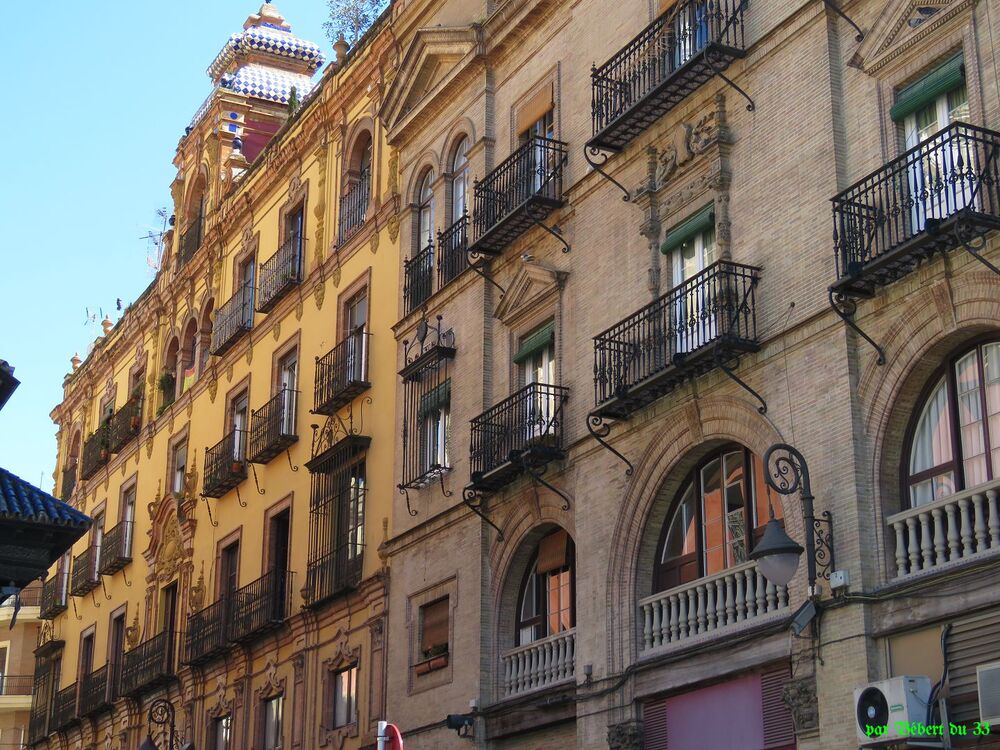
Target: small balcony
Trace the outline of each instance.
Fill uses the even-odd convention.
[[[690,379],[710,370],[740,353],[758,351],[759,345],[756,322],[755,290],[760,278],[760,269],[727,261],[719,261],[594,338],[595,415],[617,419],[625,419]]]
[[[329,416],[334,414],[371,386],[368,380],[368,354],[371,334],[359,329],[349,335],[328,353],[316,361],[314,404],[313,412]]]
[[[298,440],[296,425],[296,414],[299,392],[294,390],[283,389],[262,407],[252,413],[249,440],[248,460],[252,463],[265,464],[281,452],[286,450]]]
[[[100,575],[112,575],[123,568],[132,561],[132,545],[133,521],[121,521],[103,535],[98,571]]]
[[[99,585],[98,566],[100,554],[100,548],[89,545],[86,550],[73,558],[70,594],[79,598],[90,592]]]
[[[2,674],[0,677],[0,696],[11,697],[25,696],[29,697],[32,695],[33,681],[33,675],[20,675]]]
[[[469,218],[467,214],[463,214],[456,222],[442,232],[438,233],[438,289],[442,288],[460,275],[468,266],[468,232]]]
[[[750,628],[789,615],[787,587],[777,587],[765,579],[753,562],[747,562],[721,572],[641,599],[638,604],[642,626],[642,650],[647,651],[667,646],[681,648],[713,638],[735,637]]]
[[[407,314],[420,307],[433,294],[434,260],[434,243],[430,241],[412,258],[404,261],[404,307]]]
[[[60,498],[63,502],[68,502],[71,497],[76,485],[79,466],[76,459],[70,459],[66,466],[62,472],[62,476]]]
[[[237,590],[232,597],[234,605],[232,615],[229,619],[229,637],[231,641],[243,643],[250,642],[283,624],[289,613],[292,587],[291,585],[292,573],[284,570],[272,570],[255,581]]]
[[[900,279],[937,252],[943,253],[968,243],[974,244],[989,231],[1000,229],[1000,133],[957,121],[924,141],[832,198],[838,281],[830,287],[833,293],[856,298],[873,296],[878,288]]]
[[[474,209],[473,220],[474,240],[467,250],[471,253],[485,255],[498,255],[512,242],[530,227],[539,222],[564,203],[562,185],[563,171],[567,158],[567,143],[534,135],[474,186]]]
[[[600,67],[592,70],[592,136],[587,148],[620,152],[636,137],[718,73],[725,71],[734,60],[745,55],[743,12],[744,0],[683,0],[667,10]]]
[[[206,450],[205,456],[203,494],[208,497],[219,498],[223,496],[247,477],[246,452],[246,430],[234,429],[213,447]]]
[[[575,629],[571,629],[505,652],[501,659],[504,698],[517,696],[563,683],[572,683],[575,678]]]
[[[84,443],[80,471],[80,479],[87,480],[94,476],[100,468],[107,464],[110,457],[109,444],[109,430],[107,424],[102,424]]]
[[[301,236],[293,235],[287,239],[272,257],[260,265],[257,312],[268,313],[286,293],[302,281],[302,265],[304,240]]]
[[[142,398],[130,398],[112,417],[108,424],[108,449],[111,454],[118,454],[130,440],[134,439],[138,436],[142,422]]]
[[[122,659],[122,668],[118,694],[125,696],[136,696],[171,681],[175,675],[174,659],[175,637],[173,632],[163,631],[125,653]]]
[[[357,587],[361,580],[363,557],[363,545],[345,544],[312,560],[308,563],[306,588],[308,606],[316,606],[340,594]]]
[[[568,388],[547,384],[531,383],[472,420],[471,425],[471,483],[473,488],[484,491],[497,491],[511,482],[526,469],[542,469],[547,463],[565,458],[562,412],[569,395]]]
[[[52,620],[67,609],[67,597],[68,577],[65,571],[59,570],[55,575],[47,579],[43,584],[41,598],[39,617],[46,620]]]
[[[210,349],[210,355],[221,356],[234,346],[242,335],[252,329],[254,312],[253,303],[254,292],[252,284],[248,283],[238,288],[231,298],[218,309],[214,318]]]
[[[109,680],[109,669],[107,665],[82,677],[80,681],[79,712],[82,717],[92,716],[110,708],[112,701],[111,686]]]
[[[229,644],[227,628],[232,612],[231,599],[223,597],[188,618],[184,640],[183,663],[195,665],[205,663],[228,650]]]
[[[75,683],[55,693],[53,700],[50,729],[55,730],[64,729],[76,721],[78,717],[77,710],[77,685]]]
[[[371,176],[370,167],[361,171],[357,178],[350,186],[345,194],[339,199],[338,246],[342,246],[361,229],[365,222],[369,205],[371,192]]]

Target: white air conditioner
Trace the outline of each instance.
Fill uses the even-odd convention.
[[[872,747],[896,742],[910,736],[908,729],[909,724],[927,724],[927,707],[932,687],[931,680],[927,677],[899,676],[854,689],[854,699],[857,735],[863,746]]]
[[[988,723],[992,726],[1000,724],[1000,662],[977,665],[977,683],[979,702],[980,721]]]

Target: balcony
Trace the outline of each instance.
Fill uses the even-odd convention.
[[[128,442],[138,436],[142,421],[142,398],[130,398],[111,418],[108,425],[108,449],[111,454],[118,454]]]
[[[567,159],[567,145],[562,142],[534,135],[481,181],[477,181],[474,188],[473,242],[468,249],[470,254],[497,255],[526,230],[539,222],[564,203],[562,187],[563,169]]]
[[[178,261],[181,266],[190,261],[201,245],[203,228],[201,218],[199,218],[181,235],[178,254]]]
[[[70,594],[77,597],[84,596],[98,586],[99,582],[98,571],[98,565],[100,554],[100,549],[89,545],[86,550],[73,558]]]
[[[314,404],[313,412],[319,414],[332,415],[370,387],[368,379],[368,353],[371,334],[359,329],[349,335],[328,353],[316,361]]]
[[[79,710],[80,715],[85,717],[94,715],[111,708],[112,699],[109,681],[109,670],[107,664],[105,666],[84,676],[80,681]]]
[[[524,469],[539,470],[550,462],[564,458],[562,410],[569,395],[568,388],[547,384],[531,383],[472,420],[471,425],[471,483],[473,488],[484,491],[496,491],[513,481]]]
[[[643,635],[642,650],[647,651],[667,646],[680,648],[714,638],[729,638],[737,636],[752,627],[781,618],[788,614],[788,587],[776,587],[762,576],[754,562],[747,562],[713,575],[649,596],[639,601],[640,619]]]
[[[77,720],[77,709],[76,705],[77,693],[77,685],[75,683],[57,692],[53,699],[51,723],[49,729],[54,730],[60,730],[66,728]]]
[[[573,683],[575,676],[575,629],[571,629],[522,646],[518,647],[503,654],[501,658],[504,697],[511,697],[565,683]]]
[[[63,470],[62,475],[60,498],[63,502],[67,502],[70,498],[76,486],[78,470],[78,463],[75,459],[71,459]]]
[[[32,695],[33,679],[33,675],[20,675],[0,674],[0,696],[7,697],[16,697],[25,696],[29,697]]]
[[[434,247],[433,241],[429,243],[410,259],[404,261],[404,307],[407,314],[420,307],[433,293]]]
[[[233,296],[218,309],[214,318],[210,349],[210,355],[221,356],[234,346],[241,336],[252,329],[254,312],[253,307],[253,284],[247,283],[237,289]]]
[[[52,620],[67,609],[67,595],[68,577],[66,571],[60,570],[53,576],[49,578],[43,583],[42,590],[39,616],[41,619]]]
[[[339,200],[338,246],[343,246],[364,225],[370,200],[371,188],[371,176],[370,167],[361,171],[356,181],[351,184],[347,191]]]
[[[229,619],[229,639],[235,642],[249,642],[270,631],[281,626],[287,617],[290,608],[292,572],[282,570],[272,570],[255,581],[237,590],[232,597],[234,605],[232,615]]]
[[[603,65],[592,70],[592,137],[586,147],[593,150],[621,151],[636,137],[718,73],[725,71],[734,60],[745,55],[743,15],[744,0],[682,0],[662,14]]]
[[[304,239],[297,234],[288,238],[273,256],[260,265],[257,311],[261,313],[268,313],[286,293],[302,281],[302,264]]]
[[[363,545],[355,544],[345,544],[310,561],[307,570],[306,592],[308,606],[315,606],[356,587],[361,581],[363,557]]]
[[[112,575],[126,566],[132,559],[132,544],[133,522],[123,520],[103,535],[98,571],[100,575]]]
[[[101,467],[107,464],[110,456],[109,443],[108,424],[103,424],[84,442],[80,473],[80,479],[87,480],[94,476]]]
[[[184,640],[183,663],[193,665],[202,664],[225,652],[229,647],[227,624],[232,613],[231,601],[227,598],[221,598],[188,618]]]
[[[174,633],[165,630],[127,652],[123,655],[120,684],[118,694],[126,696],[136,696],[172,680],[175,674],[174,661]]]
[[[283,389],[262,407],[252,413],[249,440],[249,462],[264,465],[277,455],[288,448],[298,440],[296,425],[296,413],[299,392],[294,390]]]
[[[831,287],[832,293],[849,297],[871,297],[878,288],[898,280],[938,252],[945,252],[975,241],[990,231],[1000,228],[1000,133],[956,121],[833,198],[834,235],[838,280]]]
[[[203,494],[208,497],[217,498],[221,497],[245,479],[247,475],[245,437],[247,431],[234,429],[213,447],[206,450],[205,456]]]
[[[438,232],[438,289],[442,288],[460,275],[468,266],[468,230],[469,218],[467,214],[463,214],[456,222],[442,232]]]
[[[48,733],[48,725],[51,712],[48,705],[44,703],[38,703],[36,699],[32,704],[29,716],[28,729],[28,744],[33,745],[45,740]]]
[[[42,585],[36,581],[19,591],[18,602],[22,611],[19,617],[24,617],[23,609],[40,607],[42,590]],[[8,608],[13,608],[15,601],[15,597],[7,597],[0,605],[0,620],[4,617],[2,610]]]
[[[719,261],[594,338],[595,415],[617,419],[625,419],[690,379],[710,370],[740,353],[758,351],[759,345],[756,324],[755,290],[760,278],[760,268],[725,261]]]

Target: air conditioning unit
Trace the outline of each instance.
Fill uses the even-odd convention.
[[[1000,725],[1000,662],[977,665],[977,685],[978,689],[980,721],[995,725]]]
[[[927,707],[932,687],[931,678],[923,677],[898,676],[854,689],[854,698],[857,735],[863,746],[870,747],[893,743],[910,736],[909,731],[900,725],[927,724]]]

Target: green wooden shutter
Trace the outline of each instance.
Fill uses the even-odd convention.
[[[915,82],[897,92],[895,103],[890,112],[892,121],[899,122],[914,112],[933,102],[940,96],[963,85],[965,78],[964,55],[960,52]]]
[[[428,415],[445,407],[450,405],[450,379],[445,381],[421,396],[418,408],[418,418],[422,419]]]
[[[661,252],[666,255],[671,253],[685,243],[689,241],[699,234],[715,227],[714,204],[709,204],[690,217],[669,230],[661,247]]]
[[[523,339],[520,346],[514,356],[513,361],[518,364],[522,363],[527,360],[538,351],[540,351],[550,344],[554,336],[554,321],[550,321]]]

